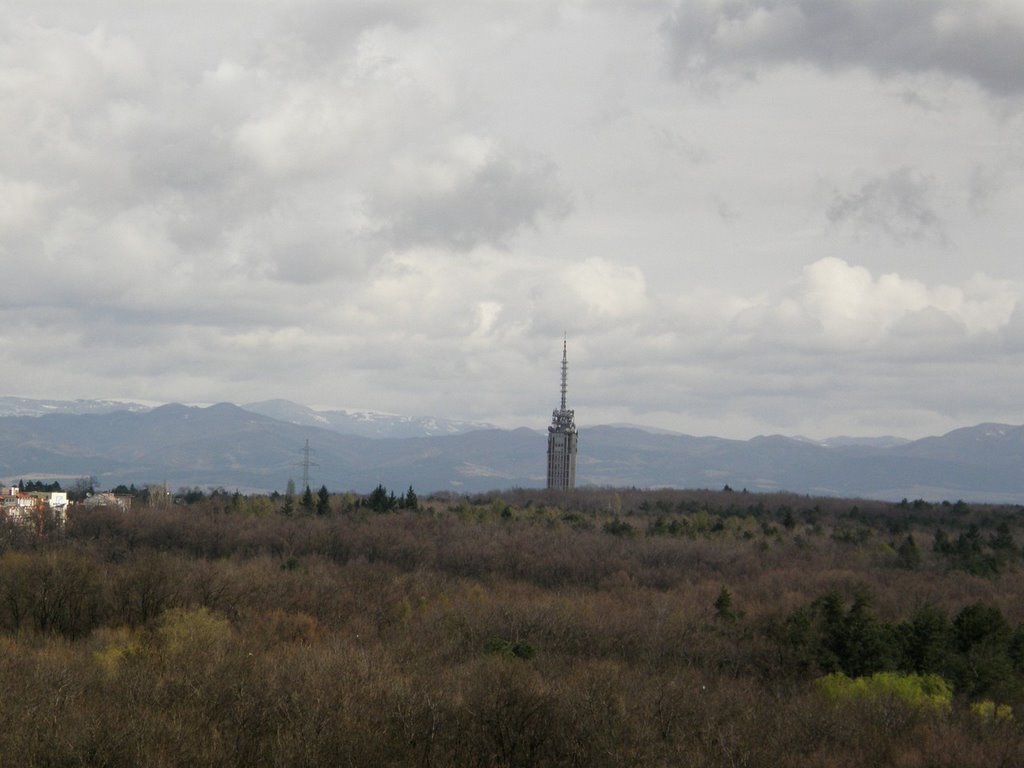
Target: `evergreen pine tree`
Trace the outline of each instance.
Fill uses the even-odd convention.
[[[322,485],[317,494],[316,511],[316,515],[323,516],[330,514],[330,495],[325,485]]]
[[[388,493],[386,489],[382,484],[378,485],[367,498],[365,504],[371,509],[378,512],[384,512],[388,510]]]
[[[315,504],[313,495],[308,485],[306,488],[302,497],[301,504],[303,511],[307,514],[312,514],[315,508]]]
[[[912,535],[908,534],[897,550],[898,564],[903,568],[910,570],[915,570],[920,566],[921,556],[915,541]]]
[[[736,615],[733,609],[733,600],[731,592],[724,585],[714,603],[717,617],[728,622],[732,622],[736,620]]]

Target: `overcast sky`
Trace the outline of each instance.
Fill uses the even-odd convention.
[[[581,427],[620,421],[743,439],[758,434],[924,436],[983,421],[1024,423],[1024,4],[1018,0],[742,0],[505,2],[501,0],[7,0],[0,9],[0,339],[4,354],[0,395],[237,403],[279,397],[311,405],[483,420],[505,426],[544,427],[557,404],[562,335],[569,336],[569,402]]]

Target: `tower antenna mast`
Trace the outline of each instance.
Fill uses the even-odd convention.
[[[567,369],[568,365],[567,360],[567,344],[566,337],[563,337],[563,356],[561,364],[561,400],[560,409],[564,412],[566,409],[567,381]]]

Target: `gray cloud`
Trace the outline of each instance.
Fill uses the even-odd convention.
[[[921,240],[942,243],[945,239],[943,226],[931,203],[931,181],[908,168],[900,168],[884,176],[869,180],[852,192],[844,193],[836,192],[827,210],[827,218],[834,224],[850,223],[856,228],[883,233],[898,243]]]
[[[391,221],[390,229],[396,246],[403,249],[419,245],[435,245],[465,250],[484,244],[507,248],[511,239],[521,228],[536,224],[541,216],[559,218],[569,213],[569,200],[558,182],[555,169],[551,164],[525,158],[514,159],[506,156],[487,159],[447,188],[436,190],[414,190],[401,199],[382,197],[374,200],[373,211],[384,221]]]
[[[532,153],[514,152],[493,136],[468,134],[457,126],[461,97],[442,61],[423,44],[408,45],[420,15],[402,4],[306,2],[295,8],[256,7],[254,25],[281,22],[280,34],[234,40],[216,56],[159,57],[179,54],[145,46],[138,38],[98,26],[84,31],[13,21],[0,45],[0,58],[16,74],[0,81],[0,131],[6,139],[0,153],[9,183],[7,198],[22,200],[0,233],[0,247],[25,280],[46,279],[61,296],[74,295],[76,273],[108,274],[111,286],[160,279],[164,302],[182,305],[177,279],[156,278],[177,273],[202,282],[199,293],[220,286],[240,289],[239,298],[258,290],[261,281],[306,284],[361,276],[386,253],[425,244],[469,249],[480,245],[508,247],[517,233],[543,216],[562,217],[568,208],[552,162]],[[116,303],[131,304],[130,294],[105,289],[100,292]],[[459,155],[458,148],[475,143],[486,148],[481,157]],[[185,282],[180,288],[193,294],[198,288]]]
[[[827,69],[863,67],[879,74],[938,72],[973,81],[993,93],[1019,96],[1024,89],[1024,14],[1019,5],[981,0],[686,0],[677,4],[666,26],[678,68],[691,69],[747,67],[801,61]]]
[[[300,2],[284,3],[274,15],[275,26],[280,30],[280,36],[274,38],[274,47],[281,49],[291,66],[302,64],[312,68],[320,67],[326,61],[350,55],[352,47],[358,42],[359,35],[368,29],[383,26],[412,29],[424,21],[423,12],[413,4],[391,0],[348,0],[343,3],[328,3],[307,0]]]

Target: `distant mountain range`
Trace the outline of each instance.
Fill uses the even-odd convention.
[[[474,492],[515,487],[542,487],[545,480],[545,432],[526,429],[502,430],[483,424],[362,412],[317,411],[281,399],[240,406],[226,404],[198,407],[175,404],[159,406],[103,401],[37,401],[20,398],[0,398],[0,477],[8,480],[95,477],[100,487],[167,482],[173,487],[215,486],[246,491],[283,490],[289,479],[301,482],[304,442],[310,444],[310,484],[366,493],[379,483],[400,492],[411,485],[421,494],[435,491]],[[844,438],[820,441],[769,435],[744,441],[649,431],[630,426],[598,426],[581,429],[577,485],[656,487],[723,488],[891,499],[958,500],[1024,503],[1024,426],[983,424],[920,440]]]
[[[137,412],[150,410],[153,406],[127,401],[99,400],[76,400],[72,401],[54,400],[40,400],[16,397],[2,396],[0,400],[0,417],[17,416],[38,416],[57,413],[72,414],[104,414],[125,410]]]
[[[330,410],[320,411],[282,399],[276,399],[242,405],[244,409],[281,421],[302,426],[321,427],[345,434],[358,435],[366,437],[420,437],[461,434],[470,431],[495,428],[493,424],[452,420],[433,417],[410,417],[371,411]]]
[[[281,421],[302,426],[320,427],[342,433],[370,437],[415,437],[456,434],[481,429],[495,428],[493,424],[453,420],[434,417],[413,417],[366,410],[316,410],[284,399],[274,399],[242,405],[243,409]],[[0,398],[0,418],[11,416],[38,416],[56,414],[108,414],[116,411],[145,412],[160,407],[129,401],[99,400],[38,400],[8,396]]]

